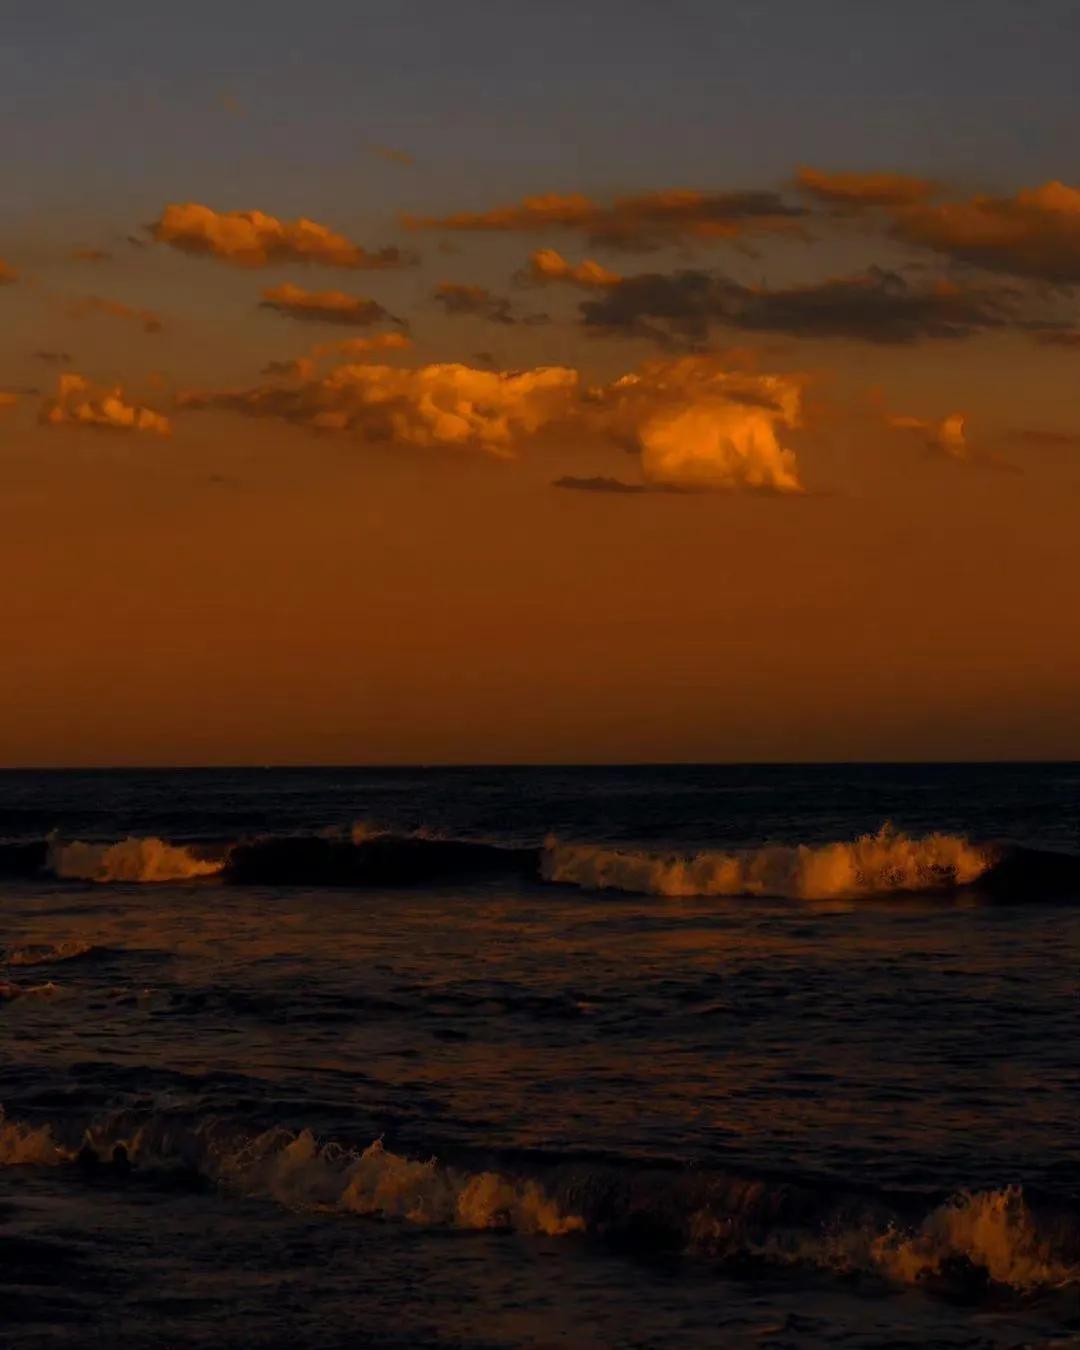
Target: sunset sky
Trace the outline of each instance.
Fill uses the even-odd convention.
[[[1080,758],[1080,9],[1070,0],[983,0],[885,5],[858,0],[646,0],[528,5],[510,0],[311,0],[307,5],[50,0],[9,6],[0,36],[0,127],[6,183],[0,225],[0,534],[4,649],[0,665],[0,765]]]

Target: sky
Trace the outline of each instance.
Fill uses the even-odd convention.
[[[0,140],[7,177],[0,226],[0,591],[0,765],[702,761],[1080,758],[1080,312],[1080,105],[1075,98],[1080,12],[1070,0],[987,0],[869,6],[864,0],[554,1],[312,0],[306,5],[47,3],[14,5],[0,35]]]

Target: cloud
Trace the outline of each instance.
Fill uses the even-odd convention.
[[[2,259],[0,259],[0,285],[13,284],[18,278],[18,273],[13,269]]]
[[[1014,473],[1019,472],[1017,468],[997,454],[973,448],[968,442],[965,414],[955,412],[939,420],[927,419],[906,415],[886,417],[888,425],[898,430],[909,431],[918,435],[927,449],[933,454],[970,466],[1003,470]]]
[[[585,420],[609,440],[638,452],[643,486],[651,490],[804,492],[794,451],[780,443],[781,430],[800,426],[803,379],[795,375],[763,374],[727,369],[715,356],[690,356],[672,360],[653,361],[591,394],[593,409]]]
[[[896,214],[895,231],[905,240],[946,255],[955,260],[1015,276],[1064,285],[1080,284],[1080,189],[1053,180],[1035,188],[1021,190],[1013,197],[976,196],[969,200],[915,206]]]
[[[888,418],[889,425],[897,429],[919,432],[928,448],[957,460],[968,460],[972,457],[965,433],[966,417],[960,413],[953,413],[938,421],[928,420],[906,415],[892,416]]]
[[[452,283],[440,283],[433,293],[433,299],[444,307],[448,314],[477,316],[499,323],[512,324],[517,322],[510,299],[495,295],[481,286]]]
[[[17,405],[19,401],[19,395],[13,392],[0,390],[0,410],[6,410]]]
[[[72,304],[67,311],[71,318],[80,318],[99,314],[140,323],[147,334],[156,334],[162,331],[163,323],[159,315],[152,311],[136,309],[119,302],[96,296],[88,296]]]
[[[363,358],[380,351],[405,350],[411,348],[412,340],[403,333],[391,331],[372,335],[367,337],[353,337],[330,343],[319,344],[312,349],[311,355],[315,357],[323,357],[331,355],[353,358]]]
[[[308,357],[301,357],[284,361],[272,360],[263,367],[261,374],[271,377],[298,380],[310,380],[314,374],[316,364]]]
[[[169,435],[171,431],[169,419],[160,413],[127,402],[121,387],[97,387],[82,375],[66,373],[59,376],[57,395],[42,406],[40,417],[42,423],[52,426],[86,426],[109,430]]]
[[[73,260],[89,262],[101,262],[111,260],[112,254],[104,250],[93,248],[74,248],[70,255]]]
[[[558,486],[587,490],[631,493],[741,491],[793,494],[804,492],[794,451],[781,442],[782,431],[800,426],[803,377],[732,369],[716,356],[652,361],[608,384],[580,392],[578,371],[561,366],[506,372],[449,363],[408,368],[355,364],[339,365],[324,376],[223,391],[188,391],[178,397],[178,406],[190,409],[220,409],[354,436],[363,441],[423,447],[462,447],[508,458],[543,429],[557,424],[563,437],[636,455],[641,482],[567,477]]]
[[[1035,339],[1040,345],[1061,347],[1068,349],[1080,349],[1080,329],[1049,329],[1035,333]]]
[[[261,306],[293,319],[351,326],[367,326],[384,320],[397,322],[382,305],[372,299],[351,295],[338,291],[311,292],[290,283],[263,290]]]
[[[402,167],[411,167],[415,165],[415,158],[405,150],[385,145],[373,144],[369,147],[375,155],[386,162]]]
[[[302,218],[295,221],[283,221],[257,210],[219,213],[201,204],[167,204],[159,219],[150,228],[155,240],[189,253],[211,256],[237,266],[262,267],[277,262],[306,262],[357,270],[395,268],[409,265],[415,260],[393,246],[372,253],[318,222]]]
[[[595,245],[631,251],[653,249],[668,244],[689,241],[707,242],[734,240],[750,235],[800,232],[800,218],[808,214],[804,208],[787,204],[777,193],[761,191],[708,192],[687,190],[668,190],[623,197],[606,206],[594,202],[580,194],[550,194],[526,197],[521,202],[478,212],[462,212],[443,217],[403,216],[403,225],[412,230],[437,229],[452,231],[510,231],[531,232],[563,229],[579,233]]]
[[[64,351],[43,350],[39,350],[32,354],[36,359],[49,364],[70,364],[73,359],[72,355]]]
[[[744,331],[782,333],[794,337],[847,339],[886,344],[907,344],[930,338],[958,339],[1005,322],[1006,297],[985,290],[961,287],[948,282],[913,283],[897,273],[876,267],[861,274],[773,290],[762,287],[747,287],[717,273],[687,270],[671,274],[641,274],[629,277],[597,299],[581,303],[582,322],[588,327],[648,338],[663,346],[703,344],[713,325]]]
[[[448,314],[477,317],[505,325],[517,324],[536,325],[549,322],[549,316],[545,313],[519,314],[512,302],[507,298],[496,295],[481,286],[452,283],[440,283],[431,295],[436,302],[442,305]]]
[[[1015,442],[1045,448],[1073,448],[1080,447],[1080,431],[1062,431],[1032,428],[1013,428],[1008,433],[1008,440]]]
[[[572,265],[554,249],[544,247],[531,253],[527,267],[520,279],[538,283],[563,282],[585,289],[605,289],[622,283],[624,277],[589,258],[576,265]]]
[[[578,477],[567,475],[553,481],[552,486],[563,489],[599,493],[626,494],[642,494],[649,490],[645,484],[627,482],[617,478],[604,476]]]
[[[309,350],[308,354],[285,360],[272,360],[263,367],[261,373],[274,378],[291,380],[308,381],[314,378],[317,361],[328,356],[353,360],[371,359],[374,355],[388,351],[409,349],[412,345],[411,340],[400,332],[388,332],[365,337],[357,337],[331,342],[317,344]]]
[[[898,173],[829,173],[805,166],[798,169],[796,184],[806,194],[833,205],[847,208],[903,206],[924,200],[936,191],[936,184],[930,181]]]
[[[503,458],[514,454],[520,443],[566,412],[577,386],[577,371],[554,366],[507,373],[449,363],[402,369],[376,365],[347,364],[297,386],[266,385],[215,393],[187,392],[177,400],[183,407],[228,409],[256,417],[275,418],[321,430],[348,433],[364,440],[422,447],[472,448]]]

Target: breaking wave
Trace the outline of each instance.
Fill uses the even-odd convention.
[[[719,897],[762,896],[809,900],[824,900],[969,890],[992,900],[1080,900],[1080,856],[978,842],[957,834],[906,835],[888,825],[853,840],[686,853],[645,851],[592,842],[570,842],[550,835],[540,848],[442,836],[421,830],[400,835],[365,823],[344,831],[266,835],[214,846],[173,844],[156,837],[130,837],[118,842],[63,841],[54,836],[38,843],[0,844],[0,874],[32,877],[46,871],[60,878],[96,882],[176,882],[216,877],[229,884],[372,887],[470,884],[512,880],[665,897]]]
[[[724,1263],[758,1262],[772,1267],[809,1266],[844,1274],[869,1273],[893,1284],[961,1287],[968,1293],[993,1286],[1025,1291],[1080,1284],[1080,1216],[1074,1208],[1009,1187],[928,1200],[916,1193],[879,1195],[819,1183],[767,1180],[703,1171],[533,1158],[524,1165],[504,1161],[493,1167],[460,1166],[397,1154],[378,1140],[360,1150],[279,1127],[253,1133],[219,1118],[199,1119],[121,1109],[73,1138],[51,1126],[0,1119],[0,1165],[78,1167],[105,1177],[144,1171],[159,1183],[171,1177],[180,1186],[210,1182],[233,1194],[270,1199],[294,1211],[348,1214],[443,1228],[502,1230],[556,1237],[580,1233],[641,1254],[682,1253]]]
[[[563,843],[552,837],[546,841],[540,864],[544,880],[598,890],[610,889],[640,894],[676,897],[707,896],[764,896],[814,900],[882,895],[898,892],[923,892],[970,885],[991,869],[1000,858],[1000,850],[974,845],[965,838],[938,833],[914,839],[885,826],[877,834],[818,846],[776,846],[740,852],[703,851],[686,857],[617,850],[588,844]]]
[[[221,873],[224,860],[201,857],[188,848],[169,844],[157,837],[129,837],[113,844],[50,841],[46,866],[58,877],[103,883],[118,882],[174,882]]]
[[[73,960],[92,954],[96,950],[93,944],[77,940],[69,940],[56,943],[29,944],[9,948],[0,953],[0,960],[11,967],[27,967]]]

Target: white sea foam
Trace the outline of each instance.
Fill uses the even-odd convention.
[[[899,892],[916,892],[970,884],[996,862],[994,850],[972,844],[963,837],[937,833],[914,839],[885,826],[875,834],[818,846],[775,846],[736,852],[705,851],[687,856],[616,850],[589,844],[564,843],[553,837],[546,839],[540,867],[545,880],[593,889],[668,896],[770,896],[803,899],[853,898]]]
[[[129,837],[113,844],[50,841],[46,866],[58,877],[100,882],[172,882],[216,874],[222,871],[225,861],[200,857],[186,847],[171,845],[156,837]]]

